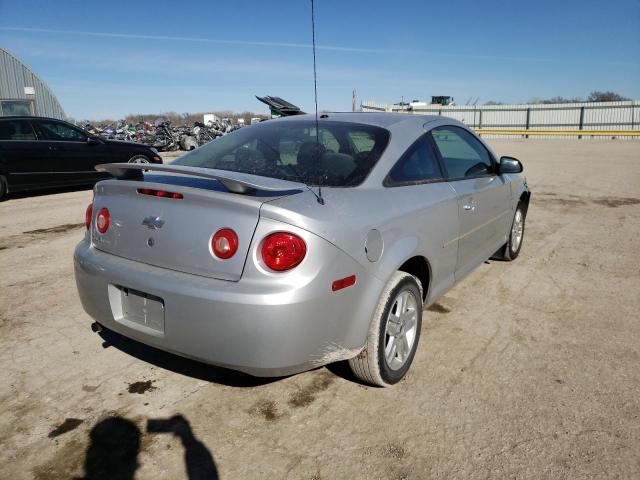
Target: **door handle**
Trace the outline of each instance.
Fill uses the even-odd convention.
[[[478,204],[478,202],[472,198],[470,198],[468,202],[469,203],[467,203],[463,205],[463,209],[467,211],[474,211],[475,209]]]

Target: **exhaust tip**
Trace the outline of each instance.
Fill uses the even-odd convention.
[[[102,331],[102,327],[99,323],[95,322],[91,324],[91,330],[96,333],[98,333]]]

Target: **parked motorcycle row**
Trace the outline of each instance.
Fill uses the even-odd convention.
[[[141,122],[137,124],[130,124],[123,122],[119,122],[115,125],[105,125],[97,126],[87,123],[81,126],[88,132],[106,139],[119,140],[140,143],[154,148],[159,151],[192,150],[232,131],[240,127],[240,125],[234,125],[227,118],[213,122],[209,122],[206,126],[203,122],[195,122],[192,127],[187,125],[173,126],[169,121],[162,119],[157,120],[154,124],[147,122]]]

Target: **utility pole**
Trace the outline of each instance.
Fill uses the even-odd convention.
[[[356,89],[352,90],[352,112],[356,112]]]

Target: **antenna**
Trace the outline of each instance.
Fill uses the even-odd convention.
[[[318,156],[320,149],[319,135],[318,112],[317,82],[316,59],[315,29],[315,19],[314,0],[311,0],[311,10],[312,32],[313,60],[314,86],[315,108],[316,151],[315,154],[317,163],[319,160]],[[319,181],[318,186],[318,194],[316,197],[319,204],[324,205],[324,200],[322,197],[321,184]]]

